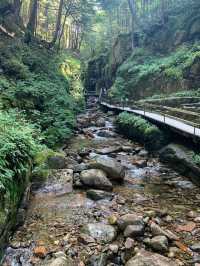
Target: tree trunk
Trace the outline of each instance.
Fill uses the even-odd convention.
[[[37,22],[38,3],[38,0],[32,0],[30,4],[30,13],[29,20],[27,26],[25,37],[25,41],[28,43],[31,42],[33,36],[35,35]]]
[[[53,39],[50,45],[50,47],[53,47],[55,44],[58,38],[61,27],[62,16],[62,12],[64,3],[64,0],[60,0],[59,4],[58,15],[57,14],[56,28],[54,34]]]
[[[134,39],[135,23],[135,14],[136,16],[135,11],[135,0],[128,0],[128,3],[131,14],[131,36],[132,42],[131,40],[132,44],[132,49],[134,49]]]

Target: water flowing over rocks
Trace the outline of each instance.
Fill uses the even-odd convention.
[[[190,180],[176,172],[165,165],[154,155],[150,154],[140,145],[122,137],[116,133],[113,125],[114,115],[111,111],[106,114],[96,109],[92,109],[78,118],[77,133],[64,148],[63,166],[58,159],[53,158],[53,163],[58,162],[59,167],[54,165],[48,180],[38,188],[32,187],[29,206],[25,203],[21,216],[25,215],[25,210],[27,209],[25,224],[19,217],[20,226],[13,235],[6,251],[3,266],[30,266],[34,265],[43,266],[167,266],[181,266],[194,265],[200,262],[199,255],[200,197],[200,189],[192,184]],[[105,131],[109,132],[109,136],[105,137]]]

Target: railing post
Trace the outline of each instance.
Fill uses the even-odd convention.
[[[164,113],[164,123],[166,123],[166,117]]]
[[[144,105],[144,117],[146,115],[145,104]]]
[[[196,127],[194,125],[194,135],[196,135]]]

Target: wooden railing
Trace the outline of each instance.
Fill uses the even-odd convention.
[[[120,108],[121,110],[128,111],[128,107],[129,108],[133,111],[142,111],[141,115],[146,116],[147,116],[147,112],[160,115],[162,118],[162,123],[166,124],[167,117],[168,118],[170,118],[176,121],[178,121],[190,126],[194,129],[192,134],[196,136],[197,134],[196,135],[197,130],[200,130],[200,123],[192,122],[194,121],[181,118],[179,116],[167,114],[169,113],[166,112],[170,110],[168,109],[172,109],[174,108],[169,108],[165,106],[161,106],[147,103],[141,104],[139,104],[132,100],[114,100],[106,95],[101,91],[99,97],[99,102],[102,103],[106,103],[117,108]],[[189,114],[192,120],[192,116],[193,117],[196,118],[200,118],[199,114],[193,112],[189,112]],[[178,110],[176,108],[176,110],[178,114]]]

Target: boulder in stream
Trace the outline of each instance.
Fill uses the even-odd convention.
[[[117,234],[117,233],[114,227],[113,226],[101,223],[90,223],[88,224],[83,226],[82,231],[83,233],[87,234],[92,237],[98,241],[102,242],[103,243],[109,243],[113,241],[116,238]]]
[[[88,169],[90,170],[85,170],[81,172],[80,177],[81,182],[86,186],[88,187],[105,190],[110,191],[111,191],[113,187],[112,184],[107,177],[106,173],[102,170],[98,169]]]
[[[184,146],[176,144],[170,144],[162,149],[159,153],[160,155],[160,160],[163,162],[167,163],[181,174],[191,178],[193,182],[197,184],[198,185],[200,185],[200,167],[197,166],[194,161],[193,156],[194,155],[193,151],[189,149]]]
[[[137,255],[130,259],[125,265],[126,266],[178,266],[178,264],[170,259],[156,253],[146,252],[148,251],[142,250],[138,252]]]
[[[115,180],[121,181],[124,179],[125,175],[125,168],[118,162],[114,159],[107,156],[101,155],[103,156],[98,156],[93,159],[90,163],[90,168],[94,168],[103,170],[107,174],[108,178]]]

